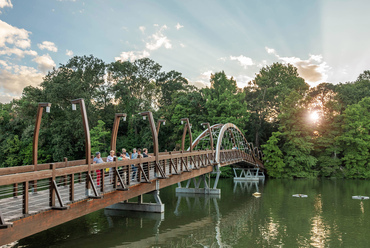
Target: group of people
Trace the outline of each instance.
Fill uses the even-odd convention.
[[[131,154],[128,153],[125,148],[123,148],[121,153],[117,152],[116,156],[114,150],[110,150],[110,155],[107,157],[106,162],[113,162],[115,157],[119,161],[141,158],[149,157],[147,148],[143,148],[143,153],[141,153],[141,149],[139,148],[140,149],[133,148],[133,150]],[[93,160],[93,163],[104,163],[104,161],[101,157],[101,153],[99,151],[95,153],[95,156]],[[131,165],[132,175],[131,179],[133,182],[135,178],[137,173],[137,167],[133,164]],[[97,185],[100,185],[101,177],[101,172],[100,170],[96,170],[97,176]],[[113,168],[107,168],[109,171],[109,177],[112,184],[113,182]]]

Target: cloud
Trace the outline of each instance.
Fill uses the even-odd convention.
[[[125,61],[135,61],[135,60],[150,56],[150,53],[144,50],[145,51],[136,51],[122,52],[120,55],[120,57],[115,57],[115,60],[118,61],[118,60]]]
[[[73,51],[67,49],[66,51],[66,55],[70,57],[74,56],[73,55]]]
[[[162,32],[168,28],[166,27],[168,26],[164,25],[160,28],[161,29],[149,37],[150,41],[146,43],[146,48],[149,50],[156,50],[163,46],[167,49],[171,49],[172,47],[171,41],[165,36]]]
[[[188,80],[190,84],[191,84],[199,88],[203,88],[209,86],[210,86],[210,82],[211,74],[214,73],[212,70],[208,70],[203,72],[196,78],[192,80]]]
[[[177,30],[178,30],[184,27],[185,26],[183,26],[178,23],[177,24],[176,26],[175,26]]]
[[[266,47],[265,48],[267,52],[267,53],[272,54],[276,54],[276,53],[275,49],[270,48]]]
[[[242,66],[246,69],[249,66],[254,65],[254,63],[252,59],[248,57],[241,55],[237,57],[233,56],[230,56],[230,60],[237,60],[240,64]]]
[[[12,26],[5,22],[1,20],[0,21],[0,47],[6,47],[6,43],[9,44],[13,45],[22,49],[25,49],[31,46],[31,42],[29,38],[29,34],[32,32],[27,31],[24,29],[20,29]]]
[[[155,33],[149,36],[144,40],[145,46],[144,50],[122,52],[119,57],[115,57],[115,60],[128,61],[126,60],[133,61],[146,57],[149,57],[151,52],[160,48],[163,47],[167,49],[171,49],[172,47],[171,41],[163,34],[164,30],[168,29],[169,28],[165,25],[164,25],[158,29]],[[146,29],[143,25],[138,28],[144,33]],[[153,25],[155,27],[159,27],[158,23]],[[181,43],[180,44],[181,47],[185,47],[185,45]]]
[[[12,8],[13,6],[11,2],[11,0],[0,0],[0,8],[8,7]]]
[[[45,50],[44,49],[54,52],[57,52],[58,50],[55,44],[55,43],[48,41],[44,41],[40,44],[38,44],[38,46],[41,50]]]
[[[6,55],[11,56],[13,54],[21,58],[22,58],[26,55],[35,56],[37,56],[37,52],[32,50],[22,50],[18,48],[10,48],[6,47],[2,50],[0,50],[0,55]]]
[[[49,70],[50,70],[57,65],[55,63],[52,59],[49,54],[44,55],[40,56],[39,56],[33,59],[38,65],[38,69],[41,71],[45,73]]]
[[[267,53],[275,55],[282,62],[287,64],[291,64],[297,68],[299,75],[307,81],[312,87],[318,84],[326,81],[328,77],[328,73],[331,68],[323,59],[323,55],[309,55],[309,58],[305,60],[297,57],[280,57],[275,50],[271,48],[265,47]]]
[[[242,88],[248,85],[248,82],[252,81],[255,78],[251,77],[250,77],[246,75],[239,75],[235,77],[234,78],[237,83],[237,86],[240,88]]]
[[[145,32],[145,28],[146,30],[145,26],[140,26],[139,29],[144,35]]]
[[[35,87],[39,85],[42,81],[44,74],[40,73],[35,68],[24,66],[20,66],[16,65],[12,67],[14,73],[8,70],[0,69],[0,96],[1,102],[8,102],[14,98],[20,97],[23,91],[23,88],[30,85]]]

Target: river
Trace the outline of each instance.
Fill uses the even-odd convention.
[[[358,247],[369,247],[370,221],[369,206],[370,200],[356,200],[351,197],[355,195],[370,196],[370,181],[360,180],[274,180],[270,179],[256,183],[234,183],[232,179],[221,179],[218,186],[221,190],[221,197],[200,196],[196,197],[176,196],[175,190],[177,184],[161,190],[160,194],[162,201],[165,205],[165,214],[155,214],[102,210],[90,214],[56,227],[15,242],[13,247]],[[300,198],[292,197],[293,194],[306,194],[308,198]],[[261,192],[261,197],[256,198],[251,194],[257,191]],[[148,196],[143,197],[148,201],[155,201]]]

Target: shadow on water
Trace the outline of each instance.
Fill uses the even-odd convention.
[[[370,195],[370,182],[357,180],[269,180],[257,182],[235,182],[231,179],[221,179],[218,185],[221,190],[221,197],[176,194],[174,185],[161,190],[160,195],[165,207],[165,214],[155,214],[110,210],[101,210],[27,238],[20,240],[16,246],[23,247],[205,247],[220,247],[224,246],[235,247],[269,247],[274,246],[297,247],[354,247],[368,247],[367,233],[370,228],[369,201],[353,200],[352,195]],[[292,194],[307,194],[308,198],[294,198]],[[261,198],[256,198],[251,195],[257,191],[261,192]]]

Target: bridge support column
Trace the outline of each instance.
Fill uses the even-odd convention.
[[[233,168],[234,174],[234,181],[255,181],[264,180],[265,178],[264,172],[260,170],[258,169],[260,168]]]
[[[144,204],[142,195],[138,196],[138,202],[123,202],[112,205],[108,207],[107,208],[107,209],[120,210],[124,210],[140,212],[162,213],[164,212],[164,205],[161,200],[159,194],[159,190],[155,190],[153,191],[148,193],[148,194],[152,194],[155,200],[155,203],[145,203]]]
[[[187,180],[186,186],[182,187],[181,183],[178,183],[178,187],[176,189],[176,193],[189,194],[202,194],[219,195],[221,194],[221,190],[216,188],[218,187],[217,186],[219,178],[221,172],[219,171],[215,173],[217,173],[216,179],[212,188],[210,186],[210,173],[194,178]],[[192,180],[193,182],[193,188],[190,187]],[[201,187],[200,186],[203,181],[203,188]],[[207,177],[208,179],[208,184],[207,181]]]

